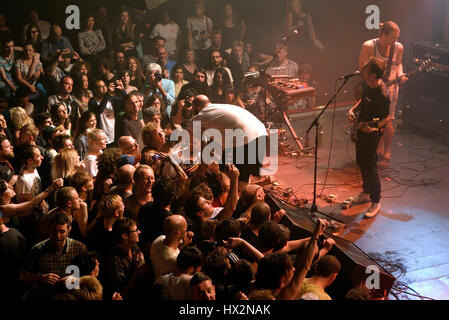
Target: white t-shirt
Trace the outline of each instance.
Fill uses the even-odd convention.
[[[189,285],[192,275],[183,274],[179,276],[176,276],[172,273],[166,274],[157,278],[155,283],[160,284],[167,288],[170,293],[171,300],[189,300]]]
[[[153,38],[157,36],[161,36],[166,39],[165,46],[166,49],[169,56],[173,56],[175,53],[177,46],[177,39],[180,33],[180,29],[177,23],[170,23],[166,25],[161,24],[157,24],[155,25],[151,34],[151,38]]]
[[[236,147],[240,147],[262,136],[267,136],[267,131],[264,124],[251,113],[243,108],[237,106],[225,104],[211,104],[205,108],[197,115],[193,119],[193,121],[201,121],[201,127],[203,130],[210,129],[216,129],[220,131],[223,139],[225,139],[225,130],[228,129],[234,130],[241,129],[244,139],[234,139],[234,144]],[[211,136],[207,132],[203,134],[207,137]]]
[[[84,156],[85,166],[85,171],[89,173],[92,177],[96,177],[97,173],[98,173],[97,164],[97,156],[88,154],[86,152],[85,158]]]
[[[163,241],[166,237],[165,235],[161,235],[152,243],[150,257],[154,272],[155,278],[165,274],[172,273],[176,271],[176,260],[178,255],[180,251],[178,248],[176,250],[169,247],[164,244]]]
[[[110,143],[114,142],[115,136],[115,119],[114,110],[111,102],[109,101],[108,101],[104,110],[99,116],[99,119],[102,130],[106,133],[107,144],[112,144]]]
[[[203,15],[203,19],[199,19],[195,17],[188,17],[186,24],[186,28],[191,30],[192,35],[193,39],[193,50],[205,50],[211,47],[211,41],[210,37],[205,40],[201,39],[201,35],[205,35],[209,33],[209,31],[213,30],[213,23],[211,19]]]
[[[15,191],[17,195],[26,194],[31,194],[33,197],[37,195],[41,192],[42,187],[41,183],[41,179],[36,169],[35,169],[33,173],[23,173],[23,169],[22,169],[18,177],[15,187]]]

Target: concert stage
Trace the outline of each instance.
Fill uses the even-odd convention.
[[[349,106],[336,107],[333,146],[326,185],[323,191],[328,164],[333,108],[327,110],[321,123],[323,128],[322,145],[319,150],[318,177],[317,194],[324,196],[317,200],[319,211],[344,223],[344,227],[333,234],[355,245],[394,276],[396,280],[390,293],[390,299],[419,299],[423,297],[441,300],[449,299],[449,151],[448,147],[409,132],[399,133],[395,137],[390,168],[380,170],[382,185],[381,213],[375,219],[367,220],[362,217],[370,204],[354,206],[343,211],[340,203],[361,191],[361,180],[356,166],[354,145],[343,128],[346,123],[345,117]],[[290,188],[293,193],[289,198],[290,202],[303,199],[309,200],[305,207],[310,207],[313,196],[314,157],[303,154],[299,156],[284,155],[279,157],[279,167],[274,179],[281,184],[272,191],[285,200]],[[313,113],[302,112],[289,115],[292,126],[300,139],[304,137],[304,133],[313,119]],[[291,221],[303,219],[304,212],[292,210],[288,214]],[[334,195],[337,203],[330,203],[322,198]],[[294,142],[290,140],[290,146],[297,147]],[[286,125],[287,136],[291,137]],[[312,135],[309,141],[315,141]]]

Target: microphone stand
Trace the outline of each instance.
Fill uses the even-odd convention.
[[[315,125],[315,129],[316,127],[315,134],[315,152],[314,175],[314,192],[313,201],[312,205],[310,209],[310,213],[312,214],[316,212],[324,215],[326,215],[320,212],[319,213],[316,203],[317,176],[318,160],[318,144],[319,128],[320,126],[319,121],[323,113],[326,111],[330,104],[331,104],[348,81],[350,77],[344,77],[344,81],[338,90],[334,94],[320,114],[315,118],[306,132],[306,137]],[[339,221],[337,219],[333,218],[332,219]]]

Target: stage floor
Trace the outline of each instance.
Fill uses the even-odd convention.
[[[388,169],[380,170],[382,185],[381,212],[375,219],[367,220],[362,217],[370,204],[355,206],[347,210],[341,210],[340,203],[361,191],[360,177],[355,163],[354,146],[350,141],[349,135],[337,137],[338,141],[332,152],[331,162],[325,189],[323,187],[328,165],[329,141],[325,141],[319,151],[318,182],[317,195],[335,195],[337,203],[331,204],[322,199],[318,199],[317,204],[320,211],[343,222],[345,226],[336,235],[353,242],[398,279],[389,299],[411,300],[429,298],[449,301],[449,147],[413,134],[396,134],[393,148],[391,165]],[[302,198],[309,200],[309,208],[313,198],[313,178],[314,160],[313,156],[302,155],[298,157],[284,156],[279,157],[279,168],[274,177],[280,184],[277,191],[284,191],[290,187],[295,194],[289,199]]]

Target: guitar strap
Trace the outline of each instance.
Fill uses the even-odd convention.
[[[386,67],[383,79],[383,80],[386,84],[389,80],[389,79],[391,72],[393,58],[396,52],[396,43],[395,45],[391,47],[388,61]]]

